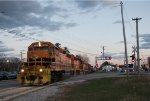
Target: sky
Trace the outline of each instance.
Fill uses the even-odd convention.
[[[108,60],[115,64],[124,64],[124,44],[122,27],[121,18],[121,13],[120,0],[26,0],[6,0],[4,1],[0,0],[0,53],[4,53],[9,57],[20,57],[20,53],[22,50],[24,54],[23,57],[26,58],[26,54],[28,46],[33,42],[42,41],[46,41],[54,43],[60,43],[62,47],[67,47],[71,53],[75,55],[80,54],[88,56],[90,58],[90,62],[93,66],[95,63],[95,57],[99,57],[102,56],[102,49],[103,45],[105,49],[105,56],[111,56],[113,60]],[[132,46],[136,46],[136,27],[135,22],[131,19],[137,17],[142,18],[139,22],[139,29],[140,51],[140,57],[143,61],[141,62],[146,62],[146,58],[150,55],[150,20],[150,11],[149,13],[150,5],[150,0],[123,0],[123,8],[125,24],[125,29],[127,42],[128,56],[132,56]],[[100,64],[104,61],[100,60],[97,62]],[[132,60],[129,58],[129,62]]]

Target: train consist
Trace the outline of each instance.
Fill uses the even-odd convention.
[[[62,79],[64,76],[69,75],[77,75],[81,73],[85,73],[90,71],[91,65],[87,63],[85,63],[79,58],[73,55],[66,52],[65,49],[58,47],[50,42],[34,42],[28,47],[27,56],[27,62],[22,63],[22,66],[20,67],[20,71],[17,78],[18,80],[21,84],[25,84],[36,85],[49,83],[57,81]]]

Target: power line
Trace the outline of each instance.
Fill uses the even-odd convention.
[[[7,30],[3,28],[0,28],[1,29],[7,32],[8,33],[19,36],[20,37],[24,37],[28,39],[31,39],[37,41],[42,41],[36,38],[31,37],[23,34],[19,34],[15,32],[11,33],[13,32]],[[69,50],[70,50],[82,53],[93,55],[95,55],[93,56],[97,55],[99,54],[95,54],[82,51],[69,48]]]
[[[93,55],[95,56],[99,54],[96,54],[85,52],[79,50],[71,49],[69,47],[69,51],[70,50],[83,53]]]

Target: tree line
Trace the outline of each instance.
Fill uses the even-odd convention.
[[[13,57],[7,57],[6,54],[2,53],[0,53],[0,71],[17,71],[18,70],[20,65],[21,65],[21,60],[19,58]]]

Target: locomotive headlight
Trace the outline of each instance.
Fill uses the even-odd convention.
[[[40,72],[43,72],[43,69],[39,69]]]
[[[21,69],[22,74],[24,71],[24,69]]]

